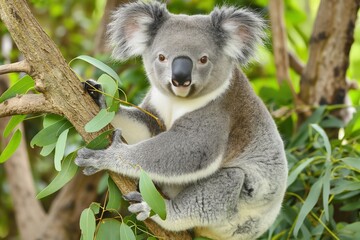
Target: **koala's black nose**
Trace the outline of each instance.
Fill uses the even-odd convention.
[[[182,86],[186,87],[190,85],[192,80],[191,77],[192,69],[193,65],[192,60],[188,57],[182,56],[174,59],[172,63],[172,84],[176,87]]]

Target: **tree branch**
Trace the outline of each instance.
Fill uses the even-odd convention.
[[[299,99],[292,82],[291,81],[289,73],[289,60],[287,48],[286,33],[285,25],[284,20],[284,5],[283,0],[270,0],[269,4],[270,12],[271,27],[273,35],[272,34],[273,40],[273,48],[276,68],[276,72],[278,83],[281,84],[284,80],[288,85],[292,94],[293,100],[296,105],[300,103]]]
[[[288,52],[289,63],[291,68],[299,75],[301,76],[305,67],[303,63],[298,59],[294,53]]]
[[[9,73],[18,72],[24,72],[28,74],[30,73],[31,69],[30,65],[28,64],[26,60],[25,60],[15,63],[3,65],[0,65],[0,75]]]
[[[273,43],[273,47],[276,69],[276,73],[278,82],[280,83],[290,78],[288,70],[289,68],[289,61],[287,52],[287,48],[286,33],[284,19],[284,7],[283,0],[269,0],[270,15]]]
[[[84,92],[78,79],[72,70],[71,70],[55,44],[45,33],[31,13],[26,0],[16,0],[12,1],[4,0],[0,0],[0,16],[10,33],[19,50],[22,52],[31,69],[30,75],[36,80],[36,85],[41,87],[44,97],[47,101],[51,102],[51,106],[68,119],[87,143],[107,129],[94,133],[89,133],[84,130],[85,124],[91,120],[97,113],[99,109],[89,95]],[[99,179],[95,177],[85,177],[79,174],[73,181],[62,189],[59,196],[64,201],[57,201],[44,224],[43,230],[39,229],[39,239],[78,239],[77,233],[79,232],[78,224],[79,218],[79,211],[75,211],[74,205],[78,209],[83,209],[87,207],[93,199],[85,198],[81,196],[93,196]],[[157,224],[151,224],[148,228],[161,238],[170,239],[191,239],[189,235],[185,233],[175,233],[162,230]],[[135,190],[133,184],[129,184],[132,180],[112,174],[113,179],[121,189]],[[59,231],[53,231],[54,227]],[[1,107],[6,106],[5,102]]]
[[[43,94],[28,94],[24,95],[20,95],[9,99],[0,104],[0,117],[2,117],[23,114],[29,114],[48,113],[52,113],[62,115],[61,110],[54,106],[50,101],[46,100]]]

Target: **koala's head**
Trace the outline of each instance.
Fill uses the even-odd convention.
[[[114,48],[113,53],[114,58],[124,60],[133,56],[141,55],[143,60],[148,77],[152,85],[164,93],[173,96],[192,98],[204,95],[217,89],[230,79],[233,67],[238,63],[245,65],[254,53],[257,45],[262,42],[264,35],[264,21],[255,14],[246,10],[233,7],[226,7],[216,8],[208,15],[177,15],[169,13],[165,5],[154,1],[146,3],[142,2],[130,3],[119,8],[113,15],[113,20],[109,26],[109,32],[110,42]]]

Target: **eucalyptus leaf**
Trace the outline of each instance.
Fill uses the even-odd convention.
[[[106,206],[106,209],[113,209],[118,210],[121,206],[122,199],[122,195],[118,188],[111,178],[108,178],[108,184],[109,198],[108,202]]]
[[[97,232],[96,239],[103,240],[123,240],[123,238],[121,238],[120,232],[121,222],[118,221],[114,219],[103,219],[99,224],[99,228]]]
[[[85,146],[90,149],[97,150],[103,149],[110,145],[110,140],[109,135],[113,133],[113,130],[109,130],[105,132],[104,132],[98,136]]]
[[[117,73],[111,68],[104,63],[99,60],[89,56],[85,55],[81,55],[71,60],[70,64],[75,60],[82,60],[89,63],[90,64],[106,73],[112,77],[114,79],[119,82],[120,82],[120,79]]]
[[[329,221],[329,205],[328,207],[329,201],[330,190],[331,172],[331,166],[330,162],[327,162],[325,172],[323,179],[323,204],[325,216],[326,221]]]
[[[141,170],[139,182],[139,186],[142,196],[145,201],[155,213],[159,215],[160,218],[164,220],[166,217],[166,207],[165,202],[163,198],[156,188],[149,176],[147,175],[145,171]]]
[[[8,143],[4,150],[1,152],[0,157],[0,163],[2,163],[8,160],[15,152],[21,143],[22,135],[21,131],[18,129],[11,138]]]
[[[56,147],[56,143],[54,143],[49,145],[43,146],[43,147],[40,153],[40,155],[45,157],[46,156],[50,155],[51,152],[54,151],[55,147]]]
[[[90,209],[95,213],[93,214],[98,214],[100,211],[101,206],[100,203],[94,202],[93,201],[90,205]]]
[[[8,89],[0,96],[0,103],[17,95],[25,94],[27,92],[36,85],[35,84],[34,80],[28,75],[26,75]]]
[[[121,223],[120,230],[120,239],[123,240],[136,240],[136,238],[133,232],[129,226],[124,223]]]
[[[104,92],[106,93],[105,97],[106,103],[107,106],[111,108],[109,109],[110,113],[112,111],[117,112],[118,108],[116,110],[116,106],[120,105],[119,104],[115,99],[119,97],[118,90],[118,86],[115,82],[109,75],[105,74],[104,74],[102,75],[101,75],[97,81],[97,82],[101,84]]]
[[[59,171],[61,171],[61,161],[63,158],[65,151],[66,143],[69,130],[70,129],[67,129],[61,133],[57,141],[55,149],[54,165],[56,170]]]
[[[100,130],[106,126],[112,121],[115,116],[115,112],[109,112],[105,109],[101,109],[97,115],[85,125],[85,131],[88,132],[96,132]]]
[[[327,161],[330,161],[332,151],[331,150],[331,145],[328,137],[324,130],[318,125],[316,124],[311,124],[312,129],[313,128],[320,134],[324,141],[325,148],[327,153],[326,157]]]
[[[80,227],[83,239],[86,240],[93,240],[96,227],[96,221],[94,213],[90,208],[87,208],[83,210],[80,217]]]
[[[61,188],[74,177],[78,169],[78,166],[74,163],[74,159],[75,159],[77,155],[76,152],[70,154],[62,161],[61,170],[49,185],[40,192],[36,197],[39,199],[43,198],[57,191]]]
[[[347,165],[348,165],[358,170],[360,170],[360,157],[356,158],[352,157],[349,157],[340,159],[342,161]]]
[[[71,123],[65,119],[63,119],[43,129],[34,136],[30,143],[30,144],[33,148],[34,145],[40,146],[44,146],[52,144],[57,142],[59,136],[63,131],[72,127]]]
[[[300,173],[314,160],[314,158],[310,158],[303,161],[293,170],[291,170],[287,181],[287,186],[289,187],[297,178]]]
[[[4,130],[3,135],[5,138],[9,136],[9,135],[19,123],[21,123],[26,117],[26,115],[15,115],[17,116],[12,116],[11,118],[7,124],[5,129]]]
[[[322,186],[322,177],[315,182],[311,188],[309,193],[300,211],[295,224],[294,231],[294,235],[296,239],[298,232],[304,221],[306,217],[310,212],[313,208],[317,202],[319,198]]]

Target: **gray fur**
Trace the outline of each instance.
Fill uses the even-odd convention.
[[[115,12],[109,31],[111,41],[114,47],[113,56],[122,59],[141,54],[152,87],[140,107],[158,116],[165,126],[165,132],[155,126],[155,122],[136,109],[121,108],[119,117],[124,116],[140,126],[147,126],[150,138],[128,145],[123,144],[120,137],[121,131],[116,130],[112,145],[104,150],[81,149],[75,162],[84,168],[85,174],[91,174],[104,169],[135,178],[139,177],[138,165],[147,172],[169,198],[166,202],[167,220],[162,220],[155,215],[151,218],[166,229],[175,231],[193,228],[196,234],[216,239],[236,240],[241,239],[255,239],[268,229],[275,219],[280,209],[286,186],[287,166],[283,145],[275,124],[265,106],[255,94],[246,77],[236,66],[238,62],[245,64],[254,53],[256,45],[264,36],[263,31],[264,23],[257,15],[246,10],[229,7],[216,8],[210,15],[175,15],[168,12],[163,4],[155,2],[146,3],[138,2],[125,5]],[[171,85],[171,68],[173,59],[180,56],[188,57],[193,61],[192,82],[188,89],[179,89]],[[137,193],[133,193],[128,196],[129,200],[138,200],[129,210],[136,213],[139,219],[147,218],[150,210]],[[200,64],[199,59],[204,55],[208,57],[208,62]],[[131,41],[135,35],[140,36],[142,41]],[[159,62],[158,54],[167,57]]]

